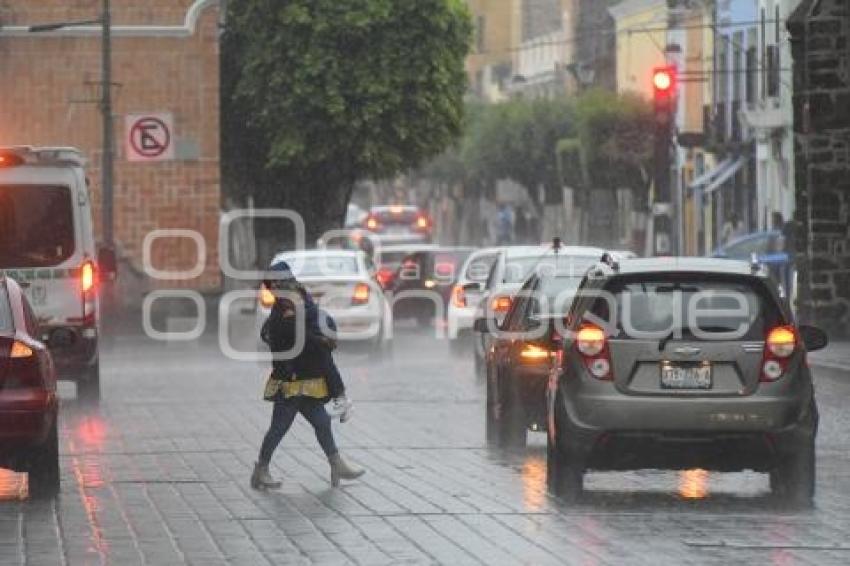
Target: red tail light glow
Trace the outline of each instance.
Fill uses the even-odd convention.
[[[383,289],[388,289],[391,285],[395,277],[394,272],[390,269],[385,267],[381,267],[376,274],[376,278],[378,282]]]
[[[766,339],[760,381],[765,382],[772,382],[777,380],[783,376],[786,370],[791,356],[796,349],[798,340],[795,328],[791,326],[780,326],[770,331]]]
[[[611,362],[606,335],[603,329],[591,324],[586,324],[581,326],[577,333],[575,342],[577,350],[582,357],[586,367],[593,377],[602,380],[609,380],[613,379],[611,371]]]
[[[525,344],[522,348],[519,355],[521,360],[528,363],[537,363],[550,360],[550,358],[554,358],[555,353],[549,349],[535,344]]]
[[[429,218],[425,215],[421,215],[416,218],[414,225],[415,229],[422,231],[427,231],[431,226],[431,222]]]
[[[82,292],[87,293],[93,290],[95,286],[95,268],[93,262],[87,261],[82,264],[80,271],[80,283]]]
[[[370,295],[370,288],[368,284],[364,283],[358,283],[355,287],[354,292],[352,298],[352,304],[359,305],[368,303]]]
[[[374,217],[368,217],[365,224],[367,229],[374,231],[378,229],[379,225],[379,224],[378,220]]]
[[[510,308],[512,303],[511,298],[506,296],[500,296],[493,299],[491,305],[492,311],[495,313],[503,313],[507,312]]]

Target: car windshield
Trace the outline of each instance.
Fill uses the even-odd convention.
[[[0,268],[31,268],[56,266],[72,256],[75,248],[74,226],[70,192],[67,187],[51,186],[19,186],[1,185],[0,190],[0,263]]]
[[[9,298],[4,284],[0,283],[0,333],[8,333],[14,330],[13,318],[9,302]]]
[[[475,257],[467,266],[463,276],[467,279],[474,282],[485,282],[498,256],[494,255],[483,255]]]
[[[293,257],[287,260],[291,267],[294,274],[297,278],[307,277],[336,276],[344,276],[357,275],[359,272],[358,263],[355,257],[345,256],[317,255],[315,256],[299,256]]]
[[[472,250],[452,250],[450,251],[442,251],[435,254],[433,264],[434,275],[440,278],[455,280],[459,269],[462,264],[470,254]]]
[[[617,337],[656,340],[670,336],[694,339],[740,340],[763,340],[766,330],[781,323],[782,316],[776,305],[755,285],[748,281],[723,279],[707,280],[691,277],[667,277],[614,283],[605,290],[611,294],[600,297],[594,305],[593,314],[610,324]]]
[[[594,257],[572,256],[564,256],[556,258],[551,255],[541,255],[506,259],[503,283],[517,283],[527,279],[533,272],[542,275],[573,276],[582,277],[590,266],[594,265],[599,258]]]

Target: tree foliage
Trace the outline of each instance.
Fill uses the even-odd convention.
[[[390,177],[440,153],[461,134],[466,77],[464,67],[472,30],[468,12],[462,0],[418,0],[411,2],[392,0],[235,0],[229,4],[228,27],[223,43],[224,131],[225,174],[272,206],[294,205],[319,224],[331,205],[339,205],[334,214],[341,215],[353,184],[360,179]]]

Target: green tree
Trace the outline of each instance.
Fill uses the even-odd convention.
[[[440,153],[462,134],[463,96],[466,90],[464,63],[469,47],[472,29],[468,12],[462,0],[418,0],[410,3],[393,0],[235,0],[229,4],[228,27],[223,44],[223,144],[226,182],[256,196],[260,205],[296,208],[304,216],[311,237],[340,224],[355,181],[368,178],[389,178]]]

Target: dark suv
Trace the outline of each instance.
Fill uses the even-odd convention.
[[[699,468],[722,471],[756,470],[769,473],[772,491],[789,502],[810,504],[815,490],[815,440],[818,418],[811,375],[806,362],[806,352],[826,346],[826,334],[813,327],[796,325],[763,267],[739,261],[693,258],[655,258],[598,264],[588,272],[567,317],[562,363],[551,371],[547,391],[548,410],[548,485],[556,494],[573,498],[581,493],[586,470],[678,469]]]

